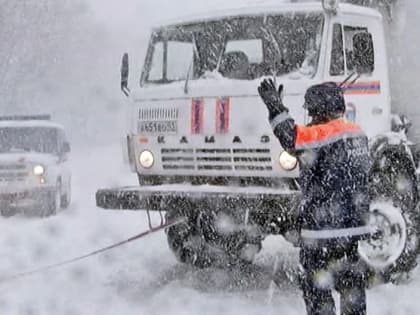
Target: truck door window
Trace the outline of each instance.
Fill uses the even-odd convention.
[[[353,36],[358,33],[363,32],[368,32],[368,28],[364,27],[344,26],[344,41],[345,45],[346,63],[347,70],[350,72],[354,70],[353,53]]]
[[[250,63],[261,63],[263,60],[263,53],[262,42],[260,39],[256,39],[252,40],[253,39],[249,40],[236,40],[227,42],[226,49],[226,53],[230,52],[239,51],[244,52],[247,57]]]
[[[225,78],[244,79],[249,79],[255,71],[258,71],[258,67],[263,61],[263,53],[262,40],[258,39],[249,39],[247,40],[235,40],[227,42],[225,51],[222,57],[221,63],[219,71]]]
[[[163,80],[164,58],[164,43],[162,42],[159,42],[155,43],[154,48],[153,55],[148,76],[148,80],[151,81],[158,81]]]
[[[188,71],[193,71],[193,57],[194,59],[193,44],[190,42],[168,41],[167,46],[167,80],[172,81],[186,80]]]
[[[330,73],[331,76],[337,76],[344,75],[345,71],[345,61],[344,52],[343,35],[342,24],[334,24],[333,29],[333,36],[331,56]]]

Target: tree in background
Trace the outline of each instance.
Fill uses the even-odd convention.
[[[116,121],[115,114],[116,109],[114,98],[118,89],[118,68],[110,67],[113,58],[120,58],[110,53],[112,44],[103,27],[95,23],[90,10],[83,0],[22,0],[16,1],[0,0],[0,114],[24,114],[51,113],[56,120],[63,122],[77,140],[89,140],[89,136],[97,134],[103,126],[98,121],[108,124]],[[110,88],[110,84],[115,85],[115,92]],[[114,135],[121,135],[120,131],[114,131]],[[100,120],[101,112],[104,117]]]

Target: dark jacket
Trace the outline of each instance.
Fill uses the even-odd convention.
[[[300,163],[300,183],[303,197],[300,219],[303,238],[328,239],[366,235],[369,231],[366,227],[366,220],[369,209],[368,186],[369,155],[368,148],[368,139],[359,126],[342,118],[334,119],[326,122],[305,126],[296,125],[294,120],[285,112],[270,120],[274,133],[285,150],[294,155],[298,156]]]

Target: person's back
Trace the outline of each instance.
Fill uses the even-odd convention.
[[[356,125],[340,117],[327,122],[306,127],[297,127],[297,133],[295,150],[301,151],[300,161],[301,171],[300,182],[304,199],[302,228],[317,230],[330,230],[363,226],[368,209],[368,200],[362,197],[367,197],[367,177],[369,166],[368,140],[362,130]]]
[[[302,193],[302,204],[298,229],[301,230],[301,244],[300,261],[304,274],[301,285],[308,314],[313,315],[317,314],[330,315],[336,314],[331,290],[335,289],[341,293],[341,314],[366,315],[365,275],[364,266],[357,253],[358,241],[362,238],[368,236],[370,232],[365,222],[369,209],[369,202],[367,182],[369,165],[368,139],[359,126],[344,119],[345,105],[342,89],[334,83],[326,83],[309,88],[306,93],[304,107],[312,118],[311,124],[307,126],[297,125],[282,102],[282,85],[278,92],[272,81],[265,80],[258,89],[261,96],[269,111],[269,119],[276,136],[285,150],[299,158],[301,171],[300,178]]]

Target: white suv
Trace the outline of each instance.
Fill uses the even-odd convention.
[[[11,116],[0,117],[0,210],[2,215],[7,216],[20,211],[45,216],[54,215],[58,210],[69,207],[71,196],[71,175],[68,164],[68,155],[70,151],[70,145],[66,138],[63,127],[50,121],[50,116]]]

